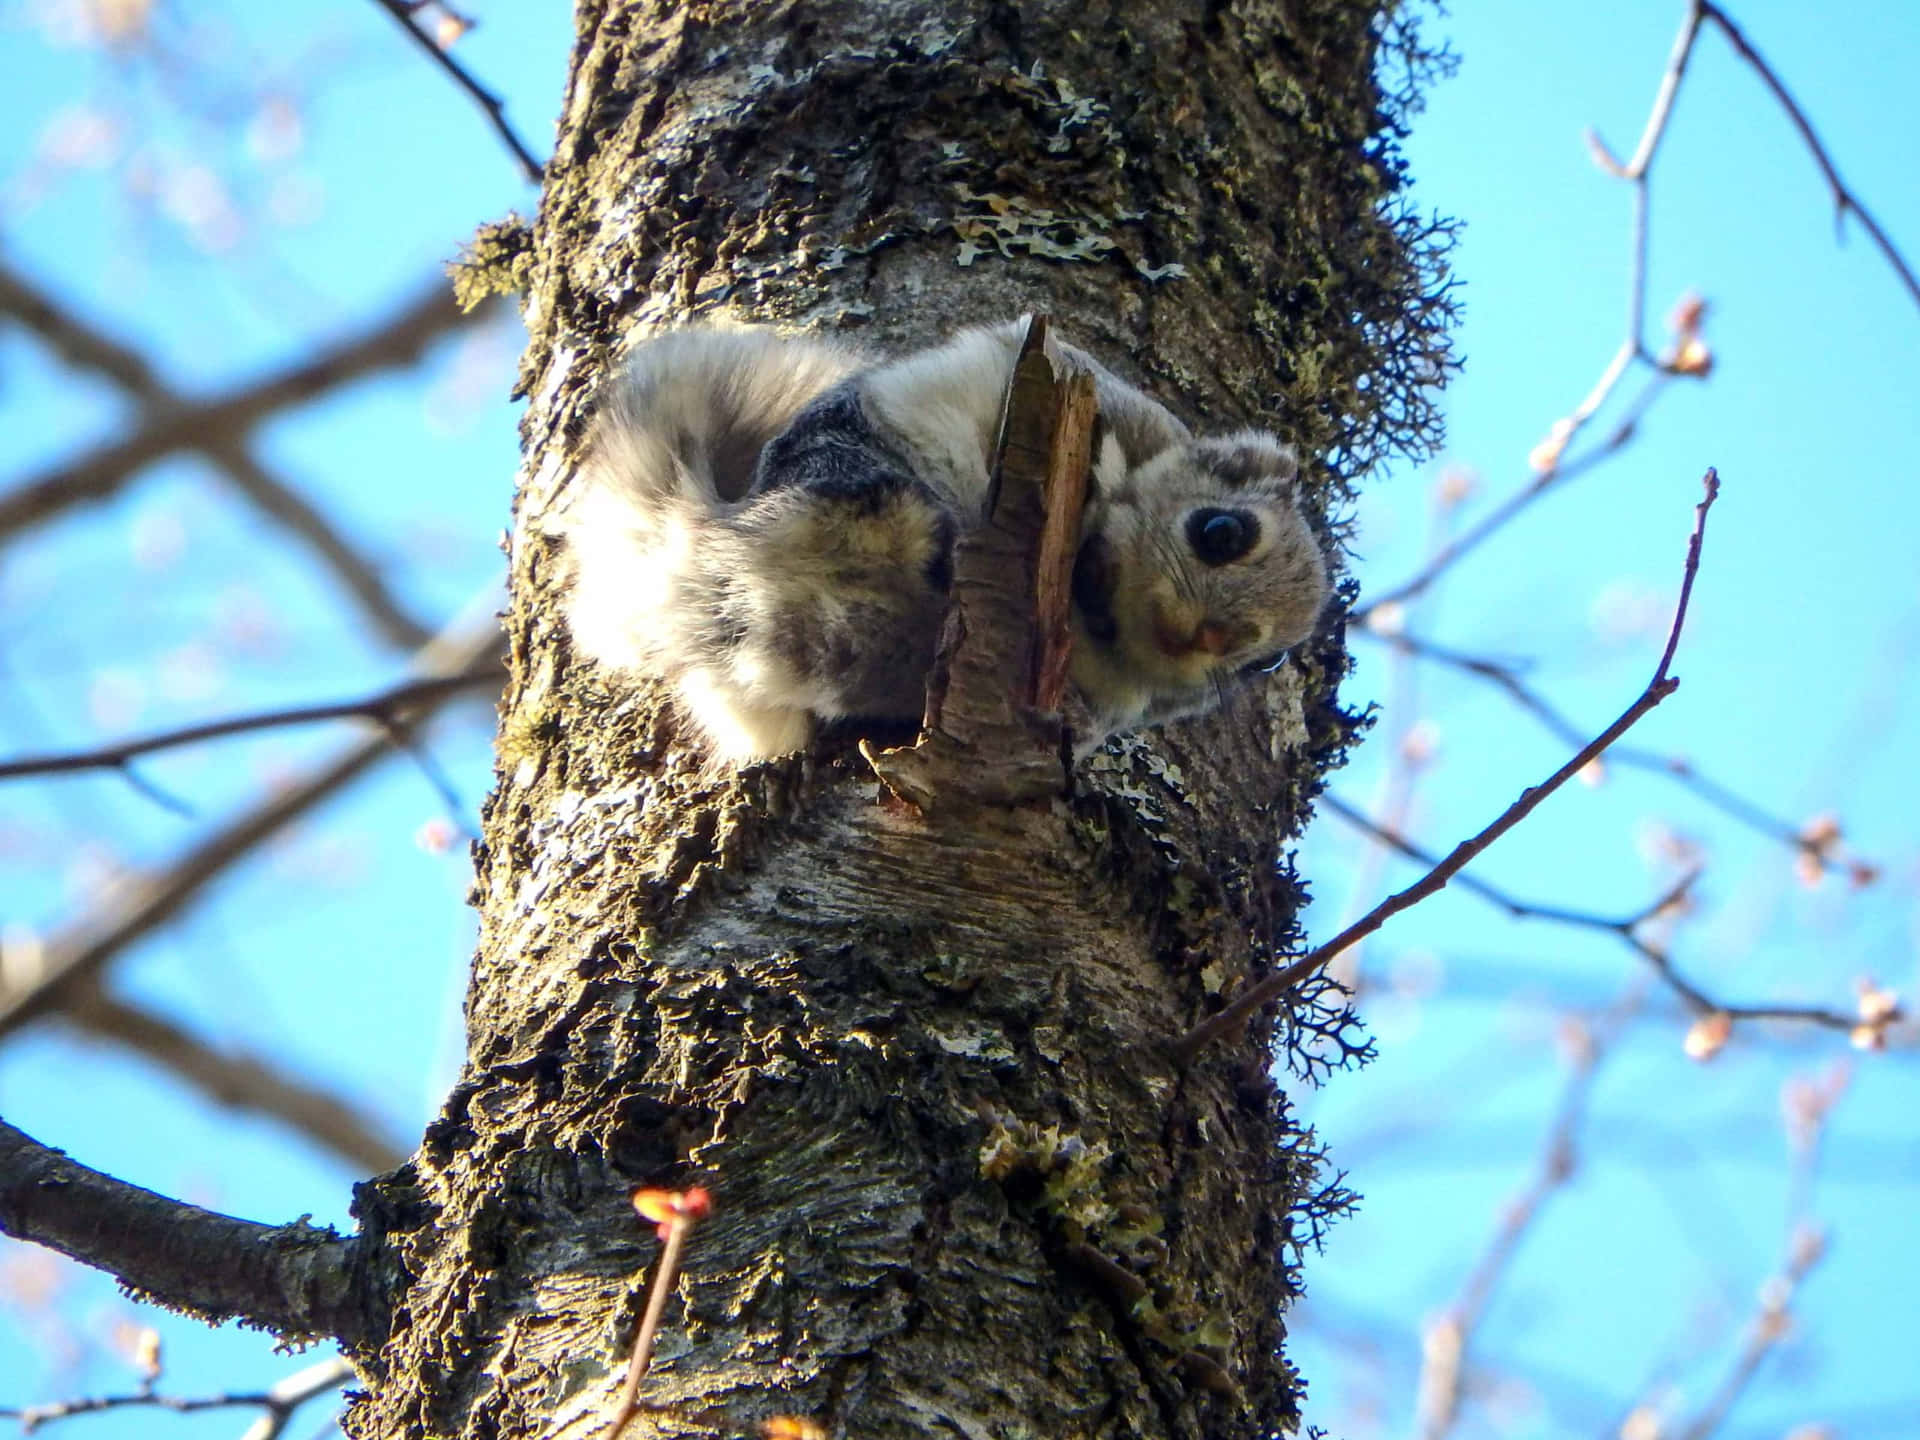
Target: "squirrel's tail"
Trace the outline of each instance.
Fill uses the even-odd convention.
[[[708,591],[724,581],[715,533],[750,486],[760,452],[814,398],[863,366],[859,354],[758,329],[684,329],[639,345],[622,372],[606,383],[572,500],[561,523],[575,562],[567,607],[574,641],[602,665],[673,676],[715,641],[698,632],[714,623],[715,599]]]
[[[591,487],[608,490],[643,509],[658,502],[684,498],[717,508],[743,498],[762,448],[788,427],[805,404],[860,367],[859,356],[812,341],[783,338],[761,329],[694,329],[670,333],[639,346],[601,404],[587,478]]]

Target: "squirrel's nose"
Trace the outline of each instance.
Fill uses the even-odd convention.
[[[1225,655],[1231,647],[1227,627],[1219,622],[1204,620],[1188,632],[1162,615],[1156,615],[1155,638],[1162,651],[1175,658],[1197,653],[1205,653],[1217,657]]]

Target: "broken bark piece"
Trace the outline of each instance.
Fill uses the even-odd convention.
[[[1034,639],[1035,661],[1029,701],[1039,712],[1060,713],[1067,690],[1071,657],[1072,574],[1080,543],[1081,523],[1090,484],[1093,432],[1098,411],[1092,374],[1077,373],[1056,384],[1054,425],[1044,482],[1044,516],[1036,556]]]
[[[1088,486],[1095,407],[1092,376],[1068,374],[1048,343],[1048,317],[1033,317],[1011,380],[994,463],[994,482],[988,517],[955,544],[953,599],[929,683],[927,715],[920,740],[912,747],[884,751],[863,743],[862,751],[888,789],[926,811],[943,803],[1012,804],[1063,792],[1071,757],[1061,716],[1070,658],[1071,573]]]

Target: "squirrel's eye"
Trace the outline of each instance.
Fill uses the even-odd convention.
[[[1241,558],[1254,546],[1259,534],[1258,523],[1252,515],[1245,512],[1206,508],[1194,511],[1187,521],[1187,537],[1191,548],[1202,562],[1211,566],[1225,565]]]

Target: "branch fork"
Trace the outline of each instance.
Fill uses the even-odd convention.
[[[1247,988],[1219,1012],[1178,1038],[1170,1048],[1182,1063],[1190,1062],[1205,1046],[1238,1033],[1246,1021],[1262,1007],[1282,997],[1357,942],[1381,928],[1390,918],[1442,889],[1463,868],[1529,815],[1540,803],[1588,765],[1679,687],[1680,681],[1671,671],[1699,566],[1707,515],[1719,492],[1718,472],[1710,468],[1703,478],[1703,497],[1697,505],[1675,614],[1656,671],[1639,697],[1610,725],[1542,783],[1527,788],[1503,813],[1479,833],[1460,844],[1416,883],[1386,899],[1339,934],[1294,963]]]

